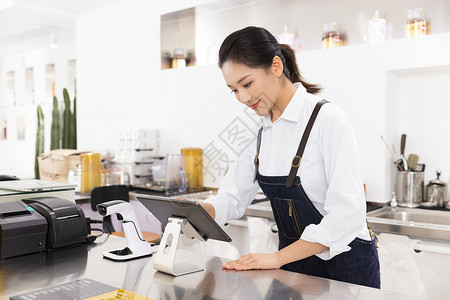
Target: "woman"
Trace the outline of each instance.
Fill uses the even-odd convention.
[[[241,217],[260,187],[270,200],[278,230],[279,240],[279,251],[272,254],[248,254],[234,261],[222,264],[224,268],[238,270],[278,268],[378,288],[380,284],[379,262],[375,243],[377,238],[369,232],[365,219],[365,199],[357,149],[354,134],[342,111],[333,104],[315,96],[321,89],[318,85],[307,83],[300,75],[293,50],[288,45],[280,45],[271,33],[262,28],[248,27],[230,34],[223,43],[219,52],[219,64],[227,85],[239,101],[253,109],[263,119],[260,128],[255,128],[255,141],[241,152],[235,165],[230,168],[221,185],[217,196],[204,204],[205,208],[220,225],[230,219]]]

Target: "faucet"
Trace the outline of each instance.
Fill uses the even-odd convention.
[[[392,208],[396,208],[397,207],[397,203],[396,196],[395,192],[392,193],[392,198],[390,202],[390,205]]]

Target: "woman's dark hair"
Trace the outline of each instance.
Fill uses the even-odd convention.
[[[297,65],[294,51],[289,45],[283,44],[279,44],[275,37],[268,30],[258,27],[250,26],[234,32],[225,39],[220,48],[219,53],[219,67],[222,68],[223,64],[228,61],[236,63],[240,63],[252,68],[258,68],[269,69],[272,65],[273,57],[279,56],[284,66],[283,73],[292,83],[299,82],[304,86],[309,93],[316,94],[321,91],[321,87],[316,84],[310,84],[304,80],[300,73]]]

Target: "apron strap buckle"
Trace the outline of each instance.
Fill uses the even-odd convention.
[[[300,164],[301,158],[301,157],[297,155],[295,156],[294,157],[292,161],[291,166],[295,168],[298,168]]]

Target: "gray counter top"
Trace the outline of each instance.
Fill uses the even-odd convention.
[[[204,271],[176,277],[157,272],[153,267],[153,257],[143,258],[126,262],[115,262],[102,258],[102,252],[125,247],[126,239],[116,236],[100,237],[96,243],[89,245],[83,245],[51,252],[33,254],[0,261],[0,299],[7,299],[11,296],[25,293],[66,283],[83,278],[91,279],[136,293],[154,299],[412,299],[409,296],[361,286],[280,270],[228,271],[222,270],[221,263],[225,260],[218,257],[207,256],[180,250],[179,260],[189,260],[206,266]]]

